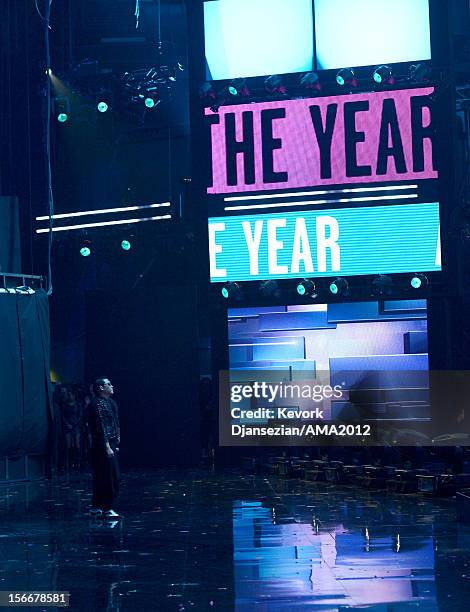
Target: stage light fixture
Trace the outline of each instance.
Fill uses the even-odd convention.
[[[216,92],[212,84],[208,82],[205,82],[200,85],[199,90],[199,97],[202,99],[206,99],[215,100],[217,96]]]
[[[80,250],[80,255],[83,257],[87,257],[91,255],[91,241],[87,240],[84,240],[81,245]]]
[[[278,282],[274,280],[268,280],[261,282],[259,286],[259,290],[262,295],[266,297],[280,297],[280,292]]]
[[[70,111],[70,103],[67,97],[57,97],[53,99],[54,114],[57,119],[58,123],[65,123],[69,119]]]
[[[124,239],[124,240],[121,241],[121,246],[122,250],[127,251],[129,251],[131,248],[131,244],[129,240]]]
[[[432,72],[430,65],[422,62],[420,63],[411,65],[409,71],[410,79],[416,82],[423,82],[429,80]]]
[[[296,287],[297,293],[301,296],[305,296],[316,297],[316,287],[314,281],[306,279],[299,282]]]
[[[423,274],[414,274],[410,280],[410,284],[412,288],[417,290],[420,289],[425,288],[428,284],[428,278]]]
[[[281,76],[276,75],[272,75],[265,79],[264,84],[266,91],[271,94],[284,94],[288,91],[283,83]]]
[[[349,283],[343,278],[338,278],[330,284],[329,289],[332,294],[336,296],[346,296],[350,294],[349,287]]]
[[[241,96],[246,97],[250,95],[250,91],[244,78],[236,78],[238,79],[233,79],[230,83],[227,88],[228,93],[233,96]]]
[[[242,291],[241,287],[238,283],[230,282],[223,285],[221,289],[221,294],[224,299],[240,299],[242,295]]]
[[[144,103],[147,109],[151,109],[155,108],[161,101],[160,97],[158,94],[157,89],[156,87],[150,88],[146,90],[145,96],[141,96],[144,98]]]
[[[300,86],[306,89],[314,89],[320,92],[321,88],[321,85],[318,74],[315,72],[308,72],[301,75],[300,80]]]
[[[393,286],[393,282],[391,277],[386,275],[380,275],[372,280],[372,285],[373,289],[373,293],[378,296],[384,296],[391,295]]]
[[[350,85],[354,87],[357,86],[357,82],[354,71],[350,68],[342,68],[337,72],[336,77],[336,81],[339,86],[343,86]]]
[[[107,112],[107,111],[109,108],[107,102],[103,101],[99,101],[97,105],[97,108],[98,112],[103,113]]]
[[[386,65],[382,65],[375,68],[374,72],[372,77],[374,82],[380,85],[387,84],[393,84],[394,80],[391,68]]]

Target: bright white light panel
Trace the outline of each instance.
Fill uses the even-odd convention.
[[[204,3],[204,21],[206,58],[208,69],[207,80],[218,80],[309,71],[313,70],[313,13],[311,0],[213,0]]]
[[[429,0],[315,0],[315,17],[317,69],[333,69],[424,60],[431,59],[429,7]]]

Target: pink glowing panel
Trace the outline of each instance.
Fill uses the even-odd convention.
[[[211,131],[212,153],[212,183],[207,190],[210,195],[377,182],[411,181],[437,178],[437,172],[433,162],[432,137],[433,131],[431,95],[434,87],[423,88],[238,105],[221,107],[217,113],[206,108],[206,118]]]

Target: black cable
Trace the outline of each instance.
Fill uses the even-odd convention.
[[[140,9],[140,0],[136,0],[135,11],[134,15],[136,19],[136,29],[140,28],[139,27]]]
[[[158,22],[157,20],[158,26],[158,47],[161,52],[162,45],[161,32],[161,0],[157,0],[157,10]]]
[[[46,19],[42,14],[38,6],[38,4],[37,0],[35,0],[35,7],[38,14],[43,21],[46,21]]]
[[[48,282],[47,295],[51,295],[53,291],[52,278],[52,268],[53,226],[54,205],[52,181],[51,152],[51,82],[49,70],[51,66],[50,47],[49,33],[50,27],[50,15],[52,0],[46,0],[46,7],[44,23],[45,25],[45,40],[46,62],[46,115],[45,130],[46,128],[45,141],[46,171],[47,189],[47,196],[49,216],[48,256]]]

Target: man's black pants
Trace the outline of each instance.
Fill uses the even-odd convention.
[[[105,511],[111,509],[116,498],[119,492],[119,466],[116,451],[113,456],[108,456],[104,448],[91,448],[91,461],[93,484],[93,488],[92,507],[99,508]]]

